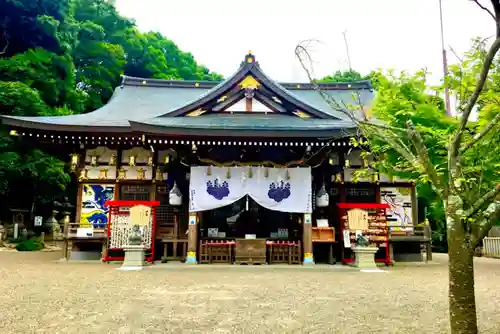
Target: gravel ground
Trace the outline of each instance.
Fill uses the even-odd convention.
[[[436,255],[434,264],[407,265],[399,264],[383,273],[363,273],[344,267],[260,266],[158,265],[139,272],[118,271],[114,264],[54,263],[60,253],[30,253],[0,252],[0,333],[260,333],[448,333],[446,256]],[[476,289],[481,333],[500,333],[500,260],[478,258],[476,264]]]

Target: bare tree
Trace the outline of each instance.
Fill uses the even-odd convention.
[[[473,137],[466,136],[470,117],[485,86],[496,55],[500,48],[500,0],[490,0],[492,10],[476,0],[471,0],[492,17],[495,23],[496,37],[484,56],[481,70],[474,88],[460,107],[457,127],[449,141],[446,168],[446,173],[441,172],[437,166],[433,164],[423,138],[413,123],[409,120],[404,127],[393,127],[370,120],[363,108],[356,112],[335,100],[329,95],[321,91],[316,84],[316,89],[333,109],[345,113],[358,127],[361,136],[365,138],[376,138],[383,141],[400,155],[412,170],[426,176],[435,191],[441,198],[445,207],[449,253],[449,304],[450,324],[452,333],[477,333],[477,322],[474,285],[474,267],[473,262],[474,250],[491,228],[494,222],[500,219],[500,182],[485,191],[479,185],[471,192],[470,185],[463,182],[463,164],[465,160],[465,154],[480,144],[493,131],[497,130],[500,119],[500,112]],[[296,48],[295,52],[311,82],[315,85],[309,66],[311,60],[308,51],[307,44],[301,43]],[[471,202],[471,193],[476,194]]]

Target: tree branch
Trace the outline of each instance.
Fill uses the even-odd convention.
[[[464,216],[467,217],[471,217],[484,207],[486,205],[491,202],[495,200],[495,199],[500,193],[500,184],[496,184],[498,185],[496,187],[485,194],[480,198],[466,211]]]
[[[437,194],[443,199],[445,198],[447,193],[447,189],[443,181],[439,176],[434,166],[431,161],[426,147],[422,137],[413,124],[409,119],[406,124],[407,124],[407,131],[410,138],[417,152],[419,158],[419,162],[421,166],[422,172],[428,175],[433,185],[433,187]]]
[[[493,226],[500,218],[500,202],[492,202],[484,212],[485,216],[481,220],[477,222],[472,224],[472,233],[471,244],[475,249],[479,243],[487,234]]]
[[[453,138],[450,152],[455,155],[457,154],[461,139],[471,113],[484,87],[487,77],[496,54],[500,48],[500,38],[497,38],[492,45],[486,55],[475,89],[473,93],[470,97],[463,111],[460,123]]]
[[[462,154],[466,151],[471,148],[477,143],[485,136],[497,125],[500,123],[500,113],[498,113],[492,121],[484,128],[483,128],[481,132],[474,136],[475,137],[460,150],[460,154]]]
[[[487,12],[495,21],[496,23],[496,18],[494,14],[490,10],[480,3],[479,2],[478,0],[469,0],[473,2],[483,10]]]

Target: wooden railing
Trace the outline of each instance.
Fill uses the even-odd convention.
[[[496,258],[500,258],[500,237],[485,237],[483,240],[483,255],[486,257]]]

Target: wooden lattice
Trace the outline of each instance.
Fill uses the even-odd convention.
[[[201,240],[200,243],[200,263],[233,263],[233,247],[235,243],[233,240]]]
[[[270,240],[266,242],[269,250],[270,263],[280,263],[295,264],[299,264],[301,259],[301,248],[300,241],[276,240],[272,241]]]

